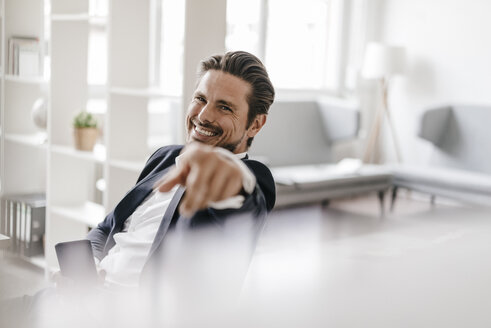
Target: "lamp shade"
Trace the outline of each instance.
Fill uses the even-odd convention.
[[[362,77],[369,79],[388,77],[404,73],[406,64],[406,55],[405,48],[397,46],[390,46],[379,43],[369,43],[366,48],[363,66],[362,69]]]

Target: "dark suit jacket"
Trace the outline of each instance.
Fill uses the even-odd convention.
[[[150,157],[140,175],[136,184],[123,198],[114,209],[97,227],[89,232],[88,238],[91,242],[95,257],[102,259],[115,244],[113,236],[122,230],[125,221],[151,192],[154,184],[161,177],[175,164],[175,160],[184,146],[167,146],[159,149]],[[275,187],[273,178],[268,168],[260,162],[250,160],[246,157],[243,161],[255,175],[257,182],[253,193],[247,196],[242,207],[238,209],[232,209],[218,210],[210,208],[197,212],[191,219],[185,219],[187,226],[192,227],[209,224],[220,224],[229,215],[241,213],[250,213],[256,216],[261,216],[273,208],[275,201]],[[163,218],[147,259],[147,265],[162,243],[164,237],[172,223],[179,222],[181,218],[177,209],[177,201],[173,208],[173,200]]]

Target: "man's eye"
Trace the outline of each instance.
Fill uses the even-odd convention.
[[[226,111],[232,111],[232,109],[230,107],[223,105],[221,106],[220,107],[220,108]]]
[[[200,102],[205,102],[206,100],[202,97],[200,96],[196,96],[195,99]]]

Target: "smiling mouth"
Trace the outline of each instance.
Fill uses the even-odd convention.
[[[194,131],[199,135],[205,137],[213,137],[219,135],[220,133],[217,128],[212,127],[208,125],[208,126],[199,123],[194,119],[190,120],[194,126]]]

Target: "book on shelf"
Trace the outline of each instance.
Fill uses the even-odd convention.
[[[45,208],[46,200],[44,194],[26,194],[24,195],[17,195],[5,196],[1,199],[3,211],[0,216],[0,233],[4,235],[9,236],[12,241],[11,252],[28,257],[39,255],[44,253],[45,215]]]
[[[40,76],[41,72],[41,48],[39,39],[36,37],[13,36],[9,38],[8,45],[8,61],[7,65],[9,74],[27,77],[33,77]]]

